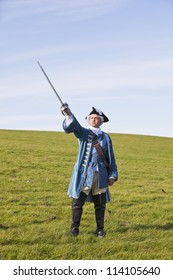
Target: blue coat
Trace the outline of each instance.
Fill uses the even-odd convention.
[[[66,127],[66,121],[63,122],[63,128],[66,133],[71,133],[72,131],[77,138],[78,138],[79,142],[79,150],[77,158],[72,174],[68,191],[68,195],[73,198],[79,198],[80,192],[82,187],[85,186],[92,187],[92,181],[96,168],[98,168],[98,188],[108,188],[108,185],[108,179],[111,177],[118,178],[118,172],[114,154],[112,144],[110,137],[106,133],[102,132],[101,137],[99,141],[105,154],[108,159],[109,163],[109,172],[104,162],[100,158],[95,150],[93,146],[94,133],[89,129],[87,129],[81,126],[74,116],[72,123]],[[110,201],[110,197],[109,190],[107,189],[106,193],[107,195],[107,202]],[[88,196],[88,201],[92,201],[92,196]]]

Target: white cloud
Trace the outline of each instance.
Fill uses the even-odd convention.
[[[5,116],[1,117],[0,122],[0,128],[3,129],[15,129],[40,130],[54,130],[54,131],[58,130],[62,130],[62,119],[63,119],[60,114],[55,115],[43,114],[38,115],[30,114],[31,115],[24,114],[18,115],[16,114],[18,113],[7,116]]]
[[[8,0],[4,3],[4,7],[8,12],[7,18],[10,19],[29,16],[37,16],[42,15],[49,13],[50,17],[53,16],[58,17],[62,20],[70,21],[73,20],[82,20],[86,18],[90,18],[90,17],[102,15],[110,11],[114,8],[119,8],[132,0],[75,0],[71,1],[71,0],[31,0]]]
[[[133,89],[151,89],[156,90],[164,87],[169,88],[173,88],[173,81],[172,77],[173,69],[173,59],[166,60],[151,60],[146,62],[145,60],[131,61],[124,63],[115,64],[110,62],[109,64],[105,61],[94,63],[96,64],[86,63],[83,67],[80,63],[76,65],[76,69],[64,69],[60,74],[56,70],[55,76],[60,78],[60,86],[66,90],[91,91],[91,92],[96,91],[102,92],[114,90],[124,89],[128,90]]]
[[[169,89],[173,88],[173,81],[172,77],[173,69],[173,59],[166,60],[162,59],[163,60],[137,61],[131,61],[124,63],[117,64],[107,63],[103,61],[95,64],[91,67],[90,62],[83,65],[79,62],[74,65],[68,65],[63,68],[53,65],[53,68],[48,67],[48,69],[43,65],[44,68],[56,89],[66,95],[71,94],[77,97],[87,94],[92,94],[97,91],[101,94],[108,92],[122,90],[127,91],[140,90],[138,91],[151,90]],[[21,69],[20,72],[15,72],[9,76],[2,74],[1,78],[3,78],[0,87],[0,99],[6,99],[9,97],[20,96],[22,97],[27,95],[44,96],[46,97],[48,92],[52,92],[51,88],[38,66],[36,61],[33,61],[33,65],[26,69]]]

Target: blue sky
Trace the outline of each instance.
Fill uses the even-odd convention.
[[[44,130],[57,131],[62,131],[62,123],[63,117],[60,112],[60,104],[54,93],[39,68],[37,62],[41,63],[62,99],[67,102],[75,115],[83,126],[87,126],[85,118],[93,106],[103,111],[109,117],[110,122],[102,126],[103,130],[107,132],[151,135],[173,137],[173,6],[173,0],[54,0],[0,0],[0,32],[1,36],[0,45],[0,129]]]

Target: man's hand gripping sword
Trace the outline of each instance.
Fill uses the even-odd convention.
[[[67,103],[65,102],[64,104],[63,102],[59,95],[55,89],[53,85],[50,80],[45,71],[39,62],[38,60],[38,64],[39,66],[46,78],[53,90],[61,104],[61,111],[64,116],[69,115],[67,116],[71,115],[71,112],[69,107]]]

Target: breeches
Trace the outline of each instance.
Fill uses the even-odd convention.
[[[92,189],[92,194],[93,196],[101,194],[106,192],[107,188],[98,188],[98,172],[95,172],[94,176],[93,185],[92,183],[92,188],[86,187],[82,187],[81,191],[84,192],[87,196]]]

